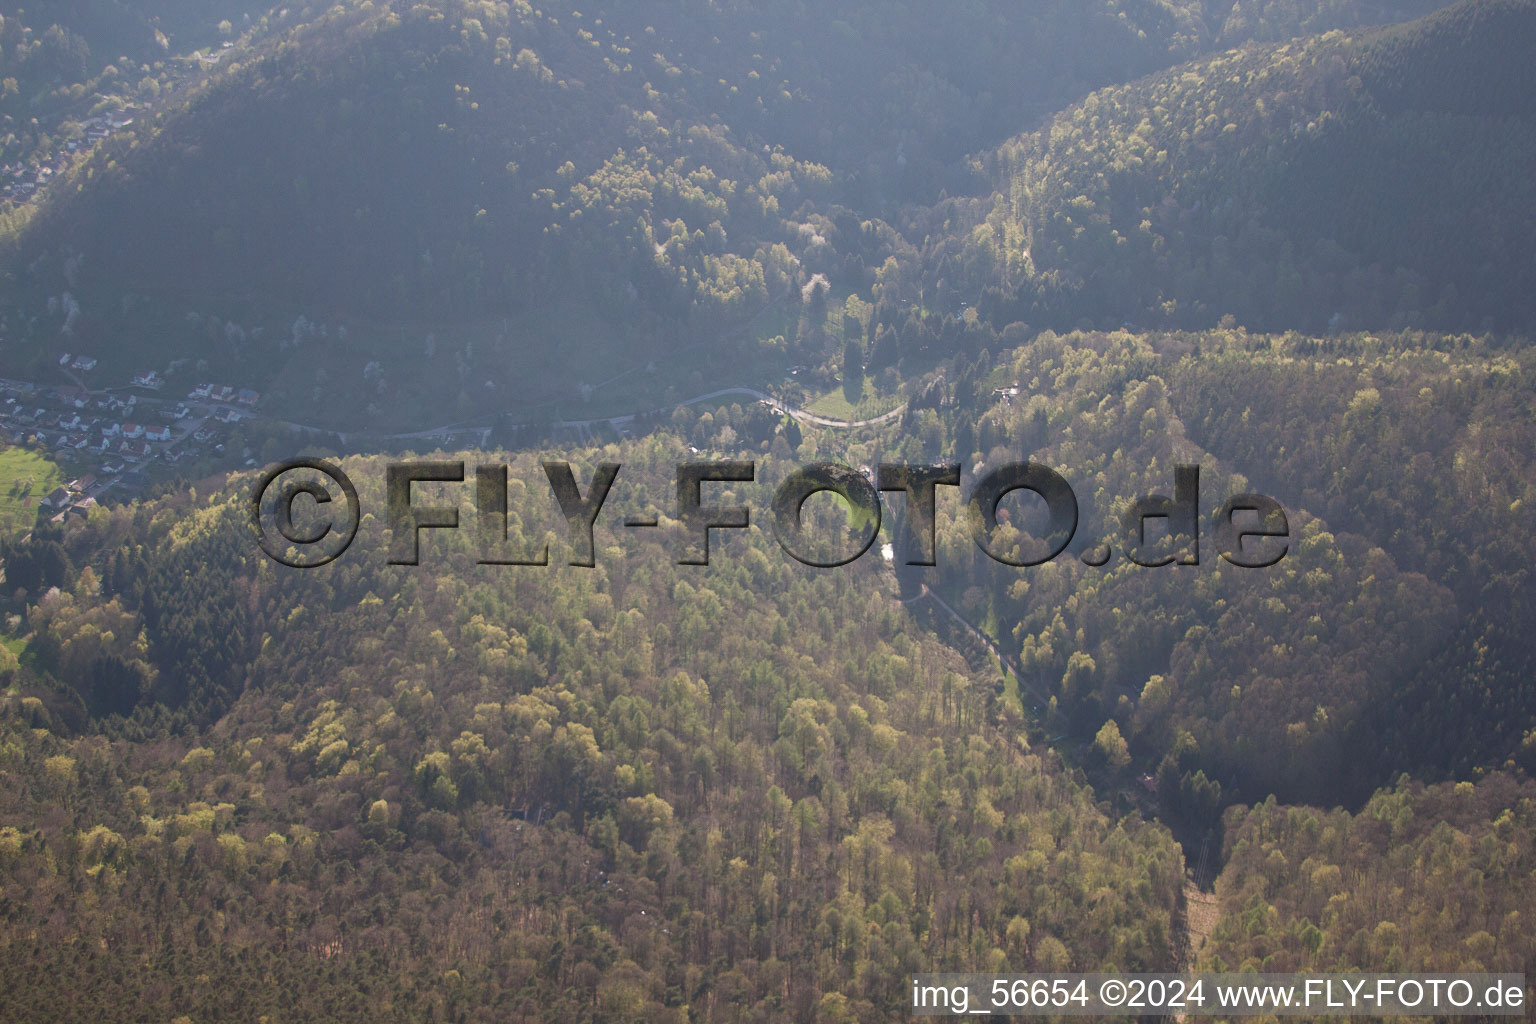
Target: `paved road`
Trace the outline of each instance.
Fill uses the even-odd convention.
[[[671,406],[652,411],[646,415],[664,412],[682,405],[688,405],[730,395],[748,395],[766,403],[775,411],[788,415],[802,422],[837,428],[853,428],[883,424],[899,417],[906,409],[905,403],[881,415],[868,419],[852,421],[829,418],[787,406],[771,395],[750,387],[733,387],[715,391],[678,402]]]
[[[906,408],[905,402],[881,415],[867,419],[850,421],[826,417],[788,406],[763,391],[748,387],[729,387],[694,396],[659,408],[639,413],[547,422],[548,426],[559,429],[590,430],[601,424],[625,425],[642,416],[654,416],[680,407],[714,399],[737,395],[749,396],[765,403],[775,411],[806,423],[840,429],[850,429],[884,424],[899,418]],[[418,431],[385,435],[387,440],[403,440],[437,438],[460,432],[481,432],[484,439],[491,428],[483,426],[483,416]],[[304,431],[334,433],[321,428],[284,421],[277,421]],[[516,424],[513,426],[529,426],[534,424]]]
[[[549,426],[587,431],[601,424],[625,425],[642,416],[652,416],[672,411],[678,407],[735,395],[747,396],[763,402],[776,412],[793,417],[800,422],[837,429],[851,429],[885,424],[897,420],[908,407],[904,402],[884,414],[861,420],[844,420],[824,416],[789,406],[767,393],[752,387],[739,386],[719,389],[681,400],[659,408],[638,413],[549,422],[541,421]],[[137,393],[140,405],[167,406],[183,403],[200,404],[212,410],[225,406],[240,411],[245,418],[259,420],[303,432],[336,436],[345,441],[349,432],[262,415],[248,408],[212,400],[196,400],[159,397],[136,386],[129,385],[85,391],[93,395],[115,390],[131,390]],[[439,438],[458,433],[477,433],[481,435],[481,446],[488,444],[491,427],[485,425],[486,415],[415,431],[381,435],[384,440],[403,440]],[[45,386],[33,382],[0,378],[0,386],[37,388]],[[380,436],[366,431],[350,432],[354,438],[376,438]],[[531,426],[537,424],[521,423],[512,426]]]

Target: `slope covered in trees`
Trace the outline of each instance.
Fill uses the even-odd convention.
[[[1536,85],[1525,55],[1536,41],[1536,6],[1523,0],[1467,1],[1406,25],[1237,50],[1095,93],[985,161],[998,190],[966,220],[975,230],[953,240],[956,259],[929,271],[1003,322],[1016,319],[1049,326],[1141,324],[1208,328],[1226,314],[1252,329],[1307,331],[1425,327],[1456,330],[1529,330],[1531,323],[1533,186],[1525,168],[1536,154]]]
[[[0,798],[0,984],[7,1020],[92,1019],[127,1001],[167,1019],[255,1013],[325,1019],[587,1019],[876,1021],[901,1011],[912,971],[1166,967],[1179,952],[1173,919],[1183,859],[1166,831],[1137,819],[1110,819],[1051,754],[1032,749],[989,678],[916,629],[881,571],[812,571],[786,558],[763,530],[716,538],[709,568],[676,567],[670,520],[662,543],[599,527],[597,568],[545,567],[477,567],[472,531],[426,539],[420,567],[385,565],[386,530],[370,515],[353,549],[326,571],[282,572],[251,552],[243,480],[208,498],[177,497],[103,517],[66,539],[74,555],[65,592],[20,595],[40,637],[3,705],[5,792]],[[669,494],[680,442],[664,436],[588,456],[624,462],[615,502]],[[97,677],[83,666],[112,657],[134,666],[146,688],[137,713],[69,721],[76,695]],[[538,464],[522,455],[511,466],[512,545],[557,536]],[[382,508],[382,462],[347,460],[366,508]],[[763,482],[734,492],[763,509],[772,491]],[[190,589],[184,607],[150,609],[178,588]],[[206,682],[198,674],[219,651],[230,658]],[[247,626],[243,638],[225,640],[231,611]],[[780,465],[763,462],[759,479],[777,481]],[[203,561],[236,534],[245,544]],[[168,638],[186,653],[165,661]]]
[[[1532,761],[1536,716],[1524,630],[1533,604],[1527,562],[1510,544],[1532,530],[1530,356],[1486,339],[1408,334],[1324,339],[1214,331],[1200,334],[1043,334],[998,356],[963,356],[916,388],[902,433],[906,459],[961,462],[971,479],[1024,453],[1057,468],[1073,486],[1080,508],[1079,533],[1066,553],[1048,565],[1021,570],[999,565],[974,544],[961,497],[940,503],[937,566],[917,575],[1018,659],[1024,696],[1039,695],[1048,729],[1088,745],[1110,720],[1132,758],[1098,778],[1125,782],[1134,771],[1152,774],[1166,818],[1201,833],[1224,802],[1264,799],[1357,803],[1404,771],[1439,780]],[[1201,565],[1146,568],[1129,562],[1120,517],[1140,495],[1171,494],[1178,463],[1200,466]],[[1216,555],[1213,516],[1228,494],[1255,490],[1279,499],[1289,521],[1288,555],[1270,570],[1235,569]],[[999,541],[1004,549],[1042,531],[1019,500]],[[980,323],[964,323],[955,340],[983,348],[1009,340]],[[1078,555],[1110,542],[1114,557],[1103,569],[1083,564]]]
[[[711,4],[655,14],[612,3],[567,11],[504,3],[443,0],[285,8],[257,21],[204,80],[173,92],[126,137],[110,140],[51,194],[39,217],[9,248],[7,268],[24,302],[8,325],[22,342],[5,356],[19,368],[62,345],[47,304],[67,290],[80,310],[65,337],[133,365],[182,357],[222,360],[230,355],[186,322],[189,311],[234,322],[244,338],[242,371],[271,374],[288,360],[278,343],[300,311],[321,322],[348,321],[386,347],[400,326],[521,321],[527,336],[486,328],[475,341],[505,359],[588,348],[594,361],[656,354],[683,334],[713,340],[819,273],[854,292],[906,245],[887,224],[906,205],[972,189],[965,154],[993,144],[1092,88],[1156,70],[1222,45],[1419,12],[1426,3],[1132,4],[1057,2],[1040,5]],[[382,364],[406,377],[403,353],[386,350]]]
[[[47,5],[0,3],[0,155],[7,163],[48,161],[58,146],[71,139],[82,143],[83,132],[70,130],[69,123],[132,103],[152,101],[186,74],[185,63],[176,58],[194,48],[230,39],[238,32],[259,32],[262,27],[243,16],[248,7],[233,0],[55,0]]]
[[[1318,342],[1298,340],[1276,348],[1207,344],[1203,359],[1186,361],[1173,386],[1190,432],[1219,456],[1244,467],[1256,486],[1320,513],[1339,529],[1369,536],[1399,563],[1445,585],[1454,594],[1459,622],[1450,641],[1423,665],[1397,678],[1390,705],[1357,725],[1349,744],[1360,759],[1381,764],[1385,770],[1456,778],[1514,757],[1536,767],[1536,699],[1526,627],[1536,606],[1528,560],[1517,541],[1533,529],[1533,442],[1530,352],[1477,338],[1407,335]]]
[[[1493,774],[1480,781],[1426,786],[1404,780],[1374,796],[1357,814],[1267,804],[1232,808],[1227,817],[1228,861],[1216,888],[1224,917],[1199,956],[1202,966],[1210,970],[1342,972],[1363,965],[1384,972],[1523,972],[1536,954],[1528,924],[1530,875],[1536,867],[1536,786],[1503,774]]]
[[[353,550],[323,571],[278,571],[248,535],[243,476],[67,519],[1,544],[0,1018],[97,1020],[131,1001],[158,1018],[878,1021],[902,1012],[914,971],[1155,970],[1182,964],[1184,858],[1226,860],[1216,886],[1221,917],[1197,964],[1232,969],[1517,969],[1528,960],[1536,661],[1530,654],[1535,406],[1530,328],[1534,4],[1479,0],[1388,29],[1364,27],[1439,7],[1318,0],[1129,3],[685,4],[374,3],[294,6],[233,26],[234,44],[133,127],[84,154],[6,249],[0,362],[41,379],[62,346],[101,352],[104,377],[151,364],[271,386],[257,425],[230,438],[241,459],[285,458],[297,444],[271,405],[308,402],[315,423],[376,430],[418,399],[441,422],[674,358],[666,405],[761,360],[790,393],[815,376],[848,409],[906,407],[875,426],[838,431],[730,397],[637,418],[624,444],[562,452],[586,481],[600,460],[624,463],[610,508],[664,513],[654,532],[599,525],[595,569],[573,569],[533,451],[512,454],[511,547],[550,543],[555,568],[478,566],[473,526],[426,537],[420,568],[386,565],[382,455],[345,459],[371,513]],[[963,499],[940,489],[935,568],[799,567],[766,535],[772,487],[796,464],[959,463],[968,486],[991,468],[1030,457],[1061,470],[1080,502],[1079,534],[1052,565],[1013,569],[978,548]],[[0,99],[15,152],[45,145],[42,118],[154,93],[96,67],[109,13],[164,27],[191,9],[117,2],[59,6],[57,33],[5,14],[3,59],[22,76]],[[752,506],[757,528],[715,536],[708,569],[676,565],[675,463],[738,453],[758,459],[758,480],[711,496]],[[1178,464],[1200,465],[1200,565],[1130,565],[1119,519],[1138,496],[1171,492]],[[1210,517],[1230,494],[1273,494],[1289,517],[1288,556],[1270,569],[1241,570],[1218,558]],[[1030,552],[1039,511],[1007,498],[994,551]],[[1095,89],[1042,127],[969,166],[963,158]],[[166,70],[130,47],[134,73]]]

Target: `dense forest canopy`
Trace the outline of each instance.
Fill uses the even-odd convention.
[[[172,0],[75,0],[0,8],[0,513],[0,802],[0,1019],[99,1020],[130,1004],[164,1020],[517,1020],[872,1024],[906,1012],[909,976],[936,971],[1531,971],[1536,570],[1522,540],[1536,531],[1535,289],[1536,1],[1097,0],[536,5],[522,0],[363,0],[271,7]],[[908,564],[906,508],[892,491],[869,553],[835,570],[800,565],[773,539],[773,489],[796,469],[822,461],[874,479],[880,465],[939,466],[932,566]],[[355,545],[328,567],[292,571],[262,554],[246,516],[262,466],[302,455],[334,459],[357,483],[364,512]],[[549,548],[551,566],[484,565],[469,486],[418,485],[417,503],[460,500],[460,529],[423,532],[420,565],[391,564],[385,466],[425,458],[507,465],[507,550]],[[1046,519],[1023,491],[1002,500],[983,550],[970,490],[989,471],[1028,459],[1070,482],[1081,518],[1062,556],[1028,568]],[[708,566],[679,564],[678,464],[750,459],[753,480],[711,483],[708,501],[753,509],[750,528],[715,532]],[[1196,465],[1199,557],[1157,568],[1134,564],[1124,519],[1139,498],[1171,494]],[[1284,559],[1254,570],[1221,559],[1213,530],[1225,500],[1260,492],[1284,512]],[[582,568],[540,463],[569,462],[583,494],[603,463],[620,466]],[[823,494],[804,513],[818,531],[870,525]]]
[[[387,531],[370,522],[337,572],[294,575],[249,552],[243,486],[203,499],[176,498],[111,515],[70,541],[76,553],[113,551],[34,606],[49,663],[79,686],[72,699],[8,696],[4,708],[5,820],[37,823],[0,832],[6,887],[0,981],[11,1020],[47,1012],[83,966],[67,937],[113,952],[112,980],[68,998],[81,1020],[144,990],[161,1013],[221,1016],[239,1005],[294,1018],[381,1009],[385,1017],[630,1014],[664,1021],[745,1012],[850,1019],[900,1012],[906,974],[932,967],[986,971],[1011,963],[1153,969],[1169,962],[1182,857],[1165,829],[1106,815],[1052,754],[1032,749],[1014,715],[995,718],[997,676],[975,670],[911,623],[884,573],[818,573],[787,559],[761,528],[717,545],[715,565],[679,574],[669,544],[614,536],[595,570],[476,568],[472,533],[433,539],[420,567],[386,565]],[[682,443],[665,437],[590,457],[624,456],[625,497],[664,493]],[[521,485],[539,471],[526,455],[512,462],[512,544],[543,535],[556,520],[547,495]],[[85,700],[100,714],[132,705],[108,670],[124,664],[141,688],[137,712],[106,731],[67,737],[65,724]],[[381,463],[348,461],[367,506],[382,507]],[[209,723],[204,730],[151,740],[165,717]],[[739,495],[766,504],[766,486]]]
[[[1498,774],[1475,784],[1469,781],[1428,787],[1404,781],[1375,795],[1358,814],[1279,807],[1272,803],[1229,810],[1227,867],[1216,889],[1225,915],[1201,955],[1212,968],[1272,971],[1335,970],[1366,962],[1383,970],[1522,971],[1532,962],[1531,935],[1523,919],[1529,911],[1523,888],[1532,868],[1533,790],[1529,781]]]
[[[1052,324],[1211,326],[1224,314],[1251,328],[1309,332],[1412,327],[1530,331],[1535,197],[1525,167],[1536,153],[1536,81],[1522,55],[1536,42],[1536,12],[1525,2],[1459,4],[1406,26],[1347,34],[1335,32],[1277,46],[1244,48],[1096,93],[987,159],[999,188],[961,256],[965,286],[992,296],[998,317]]]
[[[541,327],[539,337],[480,331],[505,358],[602,333],[646,358],[666,350],[678,333],[718,338],[787,294],[792,278],[823,273],[834,288],[869,294],[877,269],[919,247],[937,251],[911,272],[935,275],[938,296],[1002,302],[996,317],[1058,327],[1113,317],[1206,327],[1225,312],[1252,326],[1321,330],[1337,312],[1362,328],[1407,324],[1480,330],[1495,299],[1494,327],[1521,322],[1512,301],[1530,261],[1517,253],[1531,233],[1496,213],[1524,201],[1525,176],[1497,172],[1527,162],[1521,82],[1488,82],[1510,98],[1503,120],[1419,110],[1393,65],[1452,59],[1431,53],[1460,23],[1414,23],[1430,41],[1357,46],[1340,38],[1248,49],[1098,94],[1056,118],[1045,151],[1033,137],[1003,147],[996,213],[968,237],[914,216],[909,204],[986,187],[968,158],[1091,90],[1222,48],[1423,12],[1374,4],[1185,4],[909,5],[873,14],[857,5],[711,5],[650,19],[624,5],[560,12],[520,4],[445,2],[288,10],[254,21],[239,46],[142,111],[135,129],[98,146],[13,241],[9,266],[27,301],[10,322],[27,339],[8,359],[34,355],[51,334],[50,302],[67,289],[81,311],[70,330],[93,344],[116,338],[133,357],[204,354],[182,315],[194,311],[267,332],[236,359],[270,373],[286,361],[273,347],[296,313],[377,333],[396,321],[440,326],[513,316]],[[1427,184],[1449,190],[1441,237],[1389,238],[1361,216],[1390,212]],[[1482,17],[1467,65],[1487,66],[1499,46],[1519,53],[1518,33]],[[1293,170],[1258,196],[1224,197],[1267,154]],[[1506,232],[1515,251],[1496,269],[1467,258],[1487,230]],[[1288,238],[1307,225],[1335,226],[1339,208],[1353,211],[1352,236]],[[1392,190],[1359,163],[1388,163]],[[1242,289],[1222,277],[1230,264],[1253,277]],[[1259,120],[1229,139],[1222,124]],[[1464,166],[1425,165],[1450,151]],[[1401,271],[1380,258],[1413,254]],[[1095,190],[1114,188],[1114,210]]]

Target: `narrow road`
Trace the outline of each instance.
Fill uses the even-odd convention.
[[[825,417],[785,405],[771,395],[750,387],[733,387],[719,390],[685,400],[643,415],[653,415],[680,406],[732,395],[748,395],[766,403],[775,411],[792,417],[802,422],[836,428],[854,428],[884,424],[898,418],[906,410],[906,402],[879,416],[862,420],[843,420]]]
[[[679,407],[735,395],[749,396],[765,403],[776,412],[790,416],[801,422],[838,429],[850,429],[880,425],[895,421],[906,409],[906,402],[881,415],[861,420],[843,420],[823,416],[788,406],[763,391],[748,387],[729,387],[690,397],[659,408],[636,413],[547,422],[548,426],[559,429],[588,430],[601,423],[625,424],[643,416],[652,416],[668,412]],[[475,431],[487,436],[490,429],[482,424],[486,417],[482,416],[417,431],[383,435],[386,440],[406,440],[436,438],[459,432]],[[332,430],[278,419],[276,422],[295,429],[318,433],[337,433]],[[509,424],[509,426],[520,427],[535,425],[531,423]],[[366,437],[371,435],[356,433],[353,437]]]

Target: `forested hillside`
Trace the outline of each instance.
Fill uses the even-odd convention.
[[[1536,863],[1531,841],[1536,832],[1536,786],[1496,773],[1480,781],[1426,787],[1405,781],[1374,796],[1358,814],[1264,805],[1234,808],[1227,815],[1228,866],[1216,888],[1224,917],[1200,957],[1213,970],[1339,971],[1364,963],[1383,971],[1527,971],[1535,953],[1527,921],[1529,877]]]
[[[1173,385],[1191,432],[1220,457],[1244,466],[1255,485],[1316,511],[1340,530],[1372,537],[1401,566],[1446,586],[1455,596],[1458,624],[1446,643],[1425,663],[1395,679],[1391,699],[1353,727],[1348,744],[1360,759],[1393,771],[1459,778],[1515,755],[1536,768],[1536,694],[1531,685],[1533,665],[1526,634],[1536,601],[1527,560],[1513,540],[1534,528],[1531,457],[1536,431],[1531,413],[1531,354],[1523,348],[1478,339],[1408,334],[1337,342],[1294,341],[1288,346],[1206,346],[1207,358],[1187,360]]]
[[[1408,15],[1426,6],[1330,3],[1132,5],[1053,3],[1026,9],[925,4],[875,11],[861,5],[714,5],[655,19],[618,4],[569,11],[445,0],[430,4],[355,4],[287,9],[249,24],[238,46],[159,103],[127,136],[110,139],[41,205],[39,218],[15,238],[7,264],[24,300],[11,332],[27,342],[5,358],[20,365],[57,349],[58,308],[78,309],[67,335],[133,363],[182,357],[228,363],[235,356],[187,325],[186,313],[215,316],[239,328],[242,369],[265,367],[264,385],[287,358],[279,343],[297,314],[362,330],[402,377],[409,360],[390,327],[474,324],[481,353],[536,361],[559,345],[600,359],[662,353],[681,330],[697,341],[727,333],[817,273],[838,290],[867,291],[877,268],[912,247],[893,226],[903,206],[976,187],[966,155],[993,144],[1091,89],[1243,41]],[[511,313],[525,332],[486,327]]]
[[[0,9],[0,430],[8,530],[0,538],[0,1020],[288,1020],[878,1023],[907,1013],[911,974],[950,971],[1535,971],[1530,932],[1536,756],[1536,568],[1523,542],[1536,532],[1536,182],[1536,0],[1097,0],[537,5],[521,0],[355,0],[264,8],[184,0],[77,0]],[[896,491],[864,557],[834,570],[800,565],[770,535],[774,488],[795,469],[824,461],[876,479],[883,463],[959,467],[963,486],[937,488],[934,565],[916,565]],[[250,532],[250,489],[264,466],[304,454],[336,460],[358,485],[365,514],[354,546],[330,566],[298,572],[267,558]],[[510,469],[507,553],[549,552],[550,566],[484,564],[472,487],[416,486],[417,506],[460,498],[460,529],[423,531],[420,566],[391,565],[385,467],[437,446]],[[708,566],[681,564],[678,464],[754,459],[753,483],[710,483],[704,503],[749,506],[753,527],[713,532]],[[1030,459],[1071,484],[1080,516],[1072,540],[1046,564],[1042,503],[1017,490],[999,502],[992,534],[971,490],[988,472]],[[622,466],[581,568],[540,462],[569,460],[584,488],[603,462]],[[1216,518],[1228,498],[1258,493],[1278,503],[1259,569],[1224,559]],[[1197,466],[1196,540],[1126,520],[1138,498],[1186,494]],[[818,531],[870,525],[823,495],[805,507]],[[1160,543],[1183,564],[1147,565]]]
[[[476,567],[472,532],[426,542],[421,567],[385,566],[386,531],[370,517],[344,561],[319,574],[277,571],[248,545],[245,479],[206,499],[181,496],[108,517],[69,539],[73,577],[28,606],[39,638],[4,709],[6,790],[0,800],[0,983],[8,1020],[95,1020],[126,1001],[166,1019],[258,1014],[307,1019],[736,1019],[761,1016],[844,1021],[898,1013],[912,971],[1168,966],[1179,953],[1173,921],[1183,857],[1160,826],[1107,817],[1050,752],[1030,749],[1015,714],[996,707],[997,676],[973,670],[914,626],[881,572],[814,572],[787,558],[761,529],[714,542],[714,565],[692,571],[673,565],[671,545],[600,533],[597,569]],[[137,667],[147,688],[138,714],[86,723],[75,697],[28,682],[54,675],[70,690],[121,660]],[[625,501],[665,493],[681,444],[664,438],[590,456],[622,459]],[[519,456],[512,465],[512,545],[543,536],[555,513],[535,461]],[[382,508],[382,464],[349,459],[366,507]],[[183,694],[167,678],[199,679],[186,658],[220,671]],[[197,724],[165,736],[156,724],[198,708]],[[759,483],[738,496],[764,508],[772,492]]]
[[[0,150],[5,160],[37,161],[50,155],[53,141],[79,140],[82,133],[71,130],[68,123],[131,103],[153,101],[187,74],[176,58],[192,49],[233,39],[240,33],[258,34],[262,26],[246,17],[247,6],[228,0],[55,0],[46,4],[0,3],[0,123],[5,127]]]
[[[1536,41],[1536,6],[1522,0],[1460,4],[1405,26],[1347,34],[1337,32],[1272,47],[1247,47],[1096,93],[983,161],[998,184],[993,198],[969,215],[977,225],[951,263],[934,266],[964,298],[985,296],[990,316],[1048,326],[1141,324],[1207,328],[1228,314],[1249,328],[1308,332],[1415,327],[1461,330],[1530,330],[1535,196],[1526,168],[1536,154],[1536,84],[1524,55]]]
[[[925,458],[943,454],[972,466],[998,465],[1022,450],[1061,469],[1078,495],[1082,522],[1074,553],[1108,540],[1117,554],[1105,569],[1067,557],[1027,572],[999,566],[972,544],[959,502],[941,511],[938,565],[924,576],[1014,653],[1067,732],[1090,739],[1110,719],[1169,804],[1196,815],[1214,810],[1210,781],[1229,799],[1360,800],[1404,770],[1441,779],[1531,756],[1536,717],[1522,627],[1532,608],[1530,577],[1508,542],[1532,529],[1530,355],[1467,337],[1359,336],[1337,341],[1223,332],[1142,335],[1114,334],[1039,335],[1024,347],[962,365],[954,379],[937,378],[923,409],[908,411]],[[1128,562],[1119,516],[1140,495],[1172,492],[1175,463],[1200,465],[1200,513],[1209,518],[1229,494],[1252,489],[1278,497],[1287,513],[1291,541],[1286,559],[1267,571],[1236,569],[1215,555],[1211,519],[1204,520],[1200,566],[1146,569]]]

